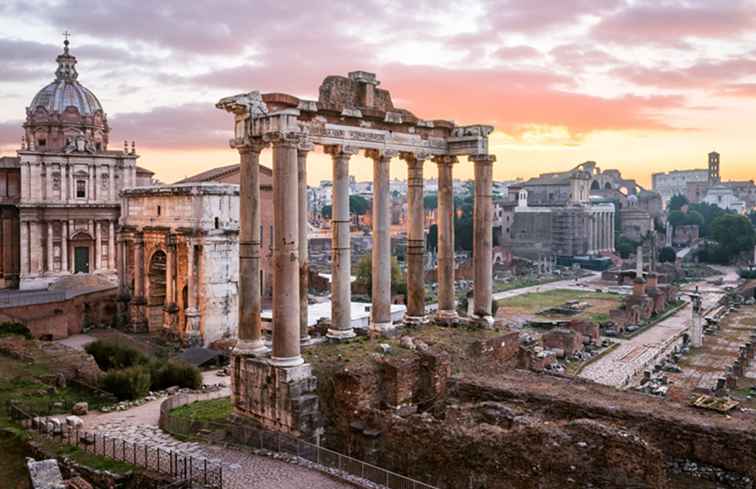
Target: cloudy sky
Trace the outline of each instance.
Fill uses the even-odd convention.
[[[79,80],[99,97],[112,124],[111,146],[119,148],[122,140],[136,140],[141,163],[167,183],[214,166],[237,162],[238,156],[226,146],[232,118],[213,107],[220,97],[253,90],[285,92],[316,100],[320,82],[327,75],[363,70],[376,72],[382,87],[391,91],[395,104],[423,117],[495,125],[492,146],[498,158],[494,177],[508,179],[568,168],[585,160],[596,160],[602,168],[615,168],[647,185],[652,171],[704,167],[709,150],[722,152],[723,176],[729,179],[756,179],[756,0],[413,0],[288,1],[276,0],[216,1],[172,0],[155,2],[60,0],[46,2],[3,0],[0,6],[0,154],[12,155],[19,145],[25,108],[40,87],[52,80],[64,30],[72,31],[71,52],[78,57]],[[309,168],[311,184],[330,176],[329,160],[316,153]],[[372,170],[366,159],[355,159],[350,171],[359,178],[370,178]],[[471,164],[456,166],[456,176],[471,177]],[[404,164],[392,162],[392,176],[405,177]],[[430,164],[426,175],[436,176]]]

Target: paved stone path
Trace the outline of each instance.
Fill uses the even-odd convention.
[[[160,404],[162,400],[156,400],[126,411],[106,413],[93,413],[83,417],[85,430],[139,444],[145,444],[165,450],[172,450],[179,454],[208,459],[222,464],[224,488],[237,489],[355,489],[353,485],[333,479],[320,472],[271,458],[241,451],[202,443],[182,442],[161,430],[158,426]],[[227,383],[229,378],[215,376],[214,372],[204,372],[203,381],[208,384]]]
[[[621,344],[605,355],[597,359],[582,370],[579,376],[602,384],[618,387],[625,387],[631,382],[633,378],[658,359],[668,354],[680,340],[682,334],[688,329],[691,316],[691,310],[689,306],[680,310],[675,314],[629,340],[618,340]],[[687,286],[684,291],[693,291],[698,284],[699,292],[703,294],[703,306],[705,310],[714,306],[724,293],[723,289],[724,285],[732,285],[732,281],[738,279],[728,270],[721,270],[726,274],[725,283],[721,286],[715,286],[702,282]]]

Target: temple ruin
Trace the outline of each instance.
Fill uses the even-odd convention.
[[[332,267],[332,321],[326,338],[339,342],[356,336],[350,324],[350,261],[348,179],[350,158],[361,151],[374,162],[374,179],[372,275],[372,330],[388,333],[393,327],[391,318],[389,177],[389,161],[397,156],[408,164],[408,288],[406,324],[420,325],[429,321],[425,305],[423,258],[425,250],[423,200],[423,170],[426,159],[437,163],[439,171],[438,228],[438,308],[435,319],[446,322],[455,321],[453,211],[452,173],[460,155],[473,163],[475,178],[474,217],[474,269],[473,320],[488,325],[492,324],[492,167],[496,157],[488,152],[488,137],[494,127],[483,125],[458,126],[447,120],[423,120],[408,111],[394,106],[389,91],[378,88],[379,82],[374,74],[356,70],[347,76],[329,76],[321,83],[318,101],[300,99],[289,94],[251,92],[221,99],[216,106],[235,115],[234,137],[229,143],[239,151],[241,165],[239,257],[239,338],[233,360],[233,387],[236,412],[267,427],[299,433],[311,433],[316,424],[317,400],[313,393],[316,386],[310,367],[301,357],[301,344],[308,341],[304,311],[307,307],[306,190],[306,156],[318,144],[333,160]],[[274,268],[272,350],[269,355],[262,336],[259,276],[261,242],[256,234],[260,224],[259,153],[270,145],[273,151]]]

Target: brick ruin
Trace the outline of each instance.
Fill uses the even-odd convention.
[[[734,412],[728,417],[695,409],[682,404],[595,384],[587,381],[515,369],[523,350],[512,333],[474,344],[469,354],[480,360],[476,372],[456,365],[447,353],[433,350],[373,355],[373,362],[330,371],[319,368],[321,409],[327,420],[323,445],[443,488],[498,489],[573,488],[693,488],[705,478],[721,487],[750,488],[756,475],[756,428],[752,414]]]

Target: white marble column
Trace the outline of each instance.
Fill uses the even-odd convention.
[[[30,273],[29,241],[29,227],[27,221],[21,221],[20,224],[19,246],[20,250],[20,275],[25,275]]]
[[[481,319],[489,326],[493,325],[492,309],[493,273],[492,253],[493,237],[492,167],[497,158],[493,155],[480,155],[469,157],[474,162],[475,174],[474,229],[473,257],[474,265],[474,315]]]
[[[331,227],[332,233],[332,271],[331,294],[332,304],[331,327],[328,331],[327,337],[337,340],[348,339],[355,336],[351,323],[351,257],[349,195],[349,158],[357,152],[352,148],[341,146],[326,146],[325,151],[333,157],[333,180],[332,213]]]
[[[29,233],[30,255],[30,273],[35,274],[39,274],[43,269],[43,251],[41,245],[41,232],[40,228],[41,224],[39,221],[29,221]]]
[[[54,230],[52,221],[47,221],[47,265],[46,270],[51,273],[55,271],[54,268]]]
[[[407,162],[408,168],[407,184],[408,188],[407,198],[408,212],[408,231],[406,256],[407,262],[407,310],[404,323],[413,324],[421,324],[427,321],[425,310],[424,264],[425,256],[425,240],[423,190],[424,181],[423,174],[423,167],[427,154],[402,153],[402,158]]]
[[[274,239],[273,254],[274,268],[273,291],[273,341],[270,364],[281,367],[293,367],[304,363],[301,353],[300,334],[299,266],[298,193],[298,154],[299,135],[286,133],[269,134],[273,147],[273,189]]]
[[[95,220],[94,222],[95,230],[95,256],[95,271],[98,271],[102,269],[102,247],[101,224],[99,221]]]
[[[113,202],[117,200],[117,194],[115,190],[114,173],[114,168],[112,163],[108,167],[108,174],[109,182],[108,180],[109,188],[109,201]]]
[[[261,248],[260,237],[260,206],[259,161],[260,154],[267,144],[258,139],[253,139],[238,147],[240,158],[240,212],[239,255],[238,341],[235,349],[235,353],[257,355],[268,352],[263,339],[261,317],[260,252]]]
[[[116,270],[116,254],[115,231],[115,224],[113,220],[108,221],[109,226],[108,233],[108,264],[109,262],[108,268],[112,270]]]
[[[195,246],[193,240],[189,239],[186,244],[187,250],[187,306],[185,312],[187,323],[187,329],[186,333],[189,335],[194,335],[199,333],[198,329],[199,325],[199,312],[197,308],[197,276],[196,269]]]
[[[453,178],[453,165],[457,162],[457,158],[453,156],[440,156],[433,159],[438,165],[438,197],[437,218],[438,240],[438,263],[437,272],[438,306],[437,316],[439,320],[449,321],[457,318],[455,294],[455,280],[454,225]]]
[[[69,272],[68,257],[68,222],[65,220],[60,221],[61,231],[61,271],[65,272]]]
[[[309,314],[309,304],[308,300],[309,286],[308,228],[307,173],[307,155],[313,148],[312,143],[302,143],[298,148],[297,156],[298,168],[297,178],[298,182],[298,232],[299,254],[299,296],[300,312],[299,316],[300,326],[300,342],[304,345],[311,343],[308,324]]]
[[[373,191],[372,214],[372,235],[373,243],[371,260],[372,272],[372,291],[371,328],[380,332],[385,332],[393,329],[391,314],[391,248],[390,225],[390,159],[398,154],[389,150],[369,150],[366,155],[373,160]]]

